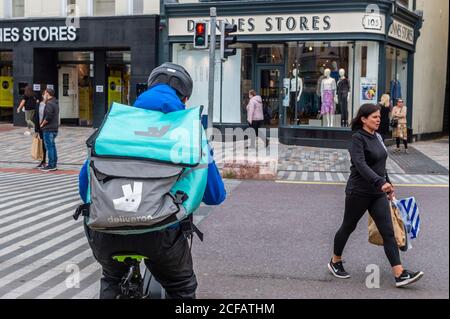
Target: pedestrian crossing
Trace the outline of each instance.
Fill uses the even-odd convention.
[[[81,203],[78,193],[78,176],[65,174],[0,172],[0,299],[97,299],[100,287],[101,268],[94,258],[84,233],[82,220],[74,221],[72,216],[77,206]],[[194,216],[194,222],[198,224],[209,215],[212,209],[203,205]],[[229,180],[224,182],[229,193],[241,182]]]
[[[346,183],[350,173],[340,172],[323,172],[289,171],[282,170],[278,172],[277,180],[286,181],[312,182],[329,183]],[[404,184],[411,185],[449,185],[449,175],[420,175],[398,174],[389,174],[389,178],[393,184],[400,185]]]
[[[37,174],[15,173],[0,173],[0,298],[6,299],[11,298],[62,298],[66,299],[75,298],[97,298],[99,289],[98,283],[101,275],[100,267],[93,257],[85,236],[81,220],[76,222],[72,218],[75,209],[80,203],[78,192],[78,179],[76,175]],[[79,285],[69,285],[68,280],[72,277],[79,277]],[[68,271],[72,264],[78,272]]]

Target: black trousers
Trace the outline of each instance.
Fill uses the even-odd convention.
[[[386,195],[375,197],[367,197],[353,193],[346,196],[344,219],[342,224],[335,236],[334,245],[334,254],[337,256],[342,256],[343,251],[349,237],[356,228],[359,221],[365,213],[368,210],[376,225],[383,239],[385,253],[392,267],[401,265],[400,256],[394,233],[390,211],[389,202]]]
[[[250,147],[252,148],[256,147],[256,142],[259,136],[259,128],[263,127],[264,121],[260,120],[261,121],[252,121],[252,123],[250,126],[251,128],[255,130],[256,138],[251,138],[251,143]],[[264,136],[264,140],[267,144],[267,137],[265,133]]]
[[[90,246],[93,252],[95,259],[101,264],[103,272],[103,276],[101,280],[100,299],[115,299],[120,293],[120,289],[119,285],[122,278],[128,271],[128,267],[123,263],[118,262],[112,259],[112,256],[128,253],[138,254],[150,258],[144,262],[147,267],[158,281],[165,289],[167,298],[172,299],[196,299],[197,282],[193,267],[192,257],[189,244],[180,228],[161,231],[137,235],[118,235],[108,234],[94,231],[85,225],[85,232]]]
[[[408,149],[408,143],[407,139],[403,139],[403,142],[405,149]],[[400,143],[401,139],[398,137],[397,139],[396,137],[396,142],[397,148],[400,148]]]
[[[345,125],[347,125],[348,121],[348,93],[344,94],[340,94],[338,99],[339,101],[339,105],[341,116],[341,122]]]

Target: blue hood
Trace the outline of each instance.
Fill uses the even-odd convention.
[[[177,95],[175,90],[169,86],[165,84],[157,84],[139,96],[135,102],[134,107],[150,110],[159,111],[164,113],[168,113],[183,110],[187,108],[181,101]]]

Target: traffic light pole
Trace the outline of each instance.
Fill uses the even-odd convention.
[[[217,15],[215,7],[210,7],[210,37],[209,60],[209,77],[208,100],[208,128],[213,128],[213,123],[214,101],[214,89],[215,67],[215,60],[216,38],[216,21]]]

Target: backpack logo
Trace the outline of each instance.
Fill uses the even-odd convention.
[[[161,137],[165,135],[169,130],[171,126],[169,125],[167,125],[159,129],[156,127],[152,127],[148,128],[148,131],[137,131],[136,130],[135,135],[149,137]]]
[[[131,184],[123,185],[122,188],[124,197],[119,198],[113,200],[115,210],[118,210],[133,213],[137,212],[141,202],[142,198],[142,194],[143,182],[134,182],[133,189],[131,188]]]

